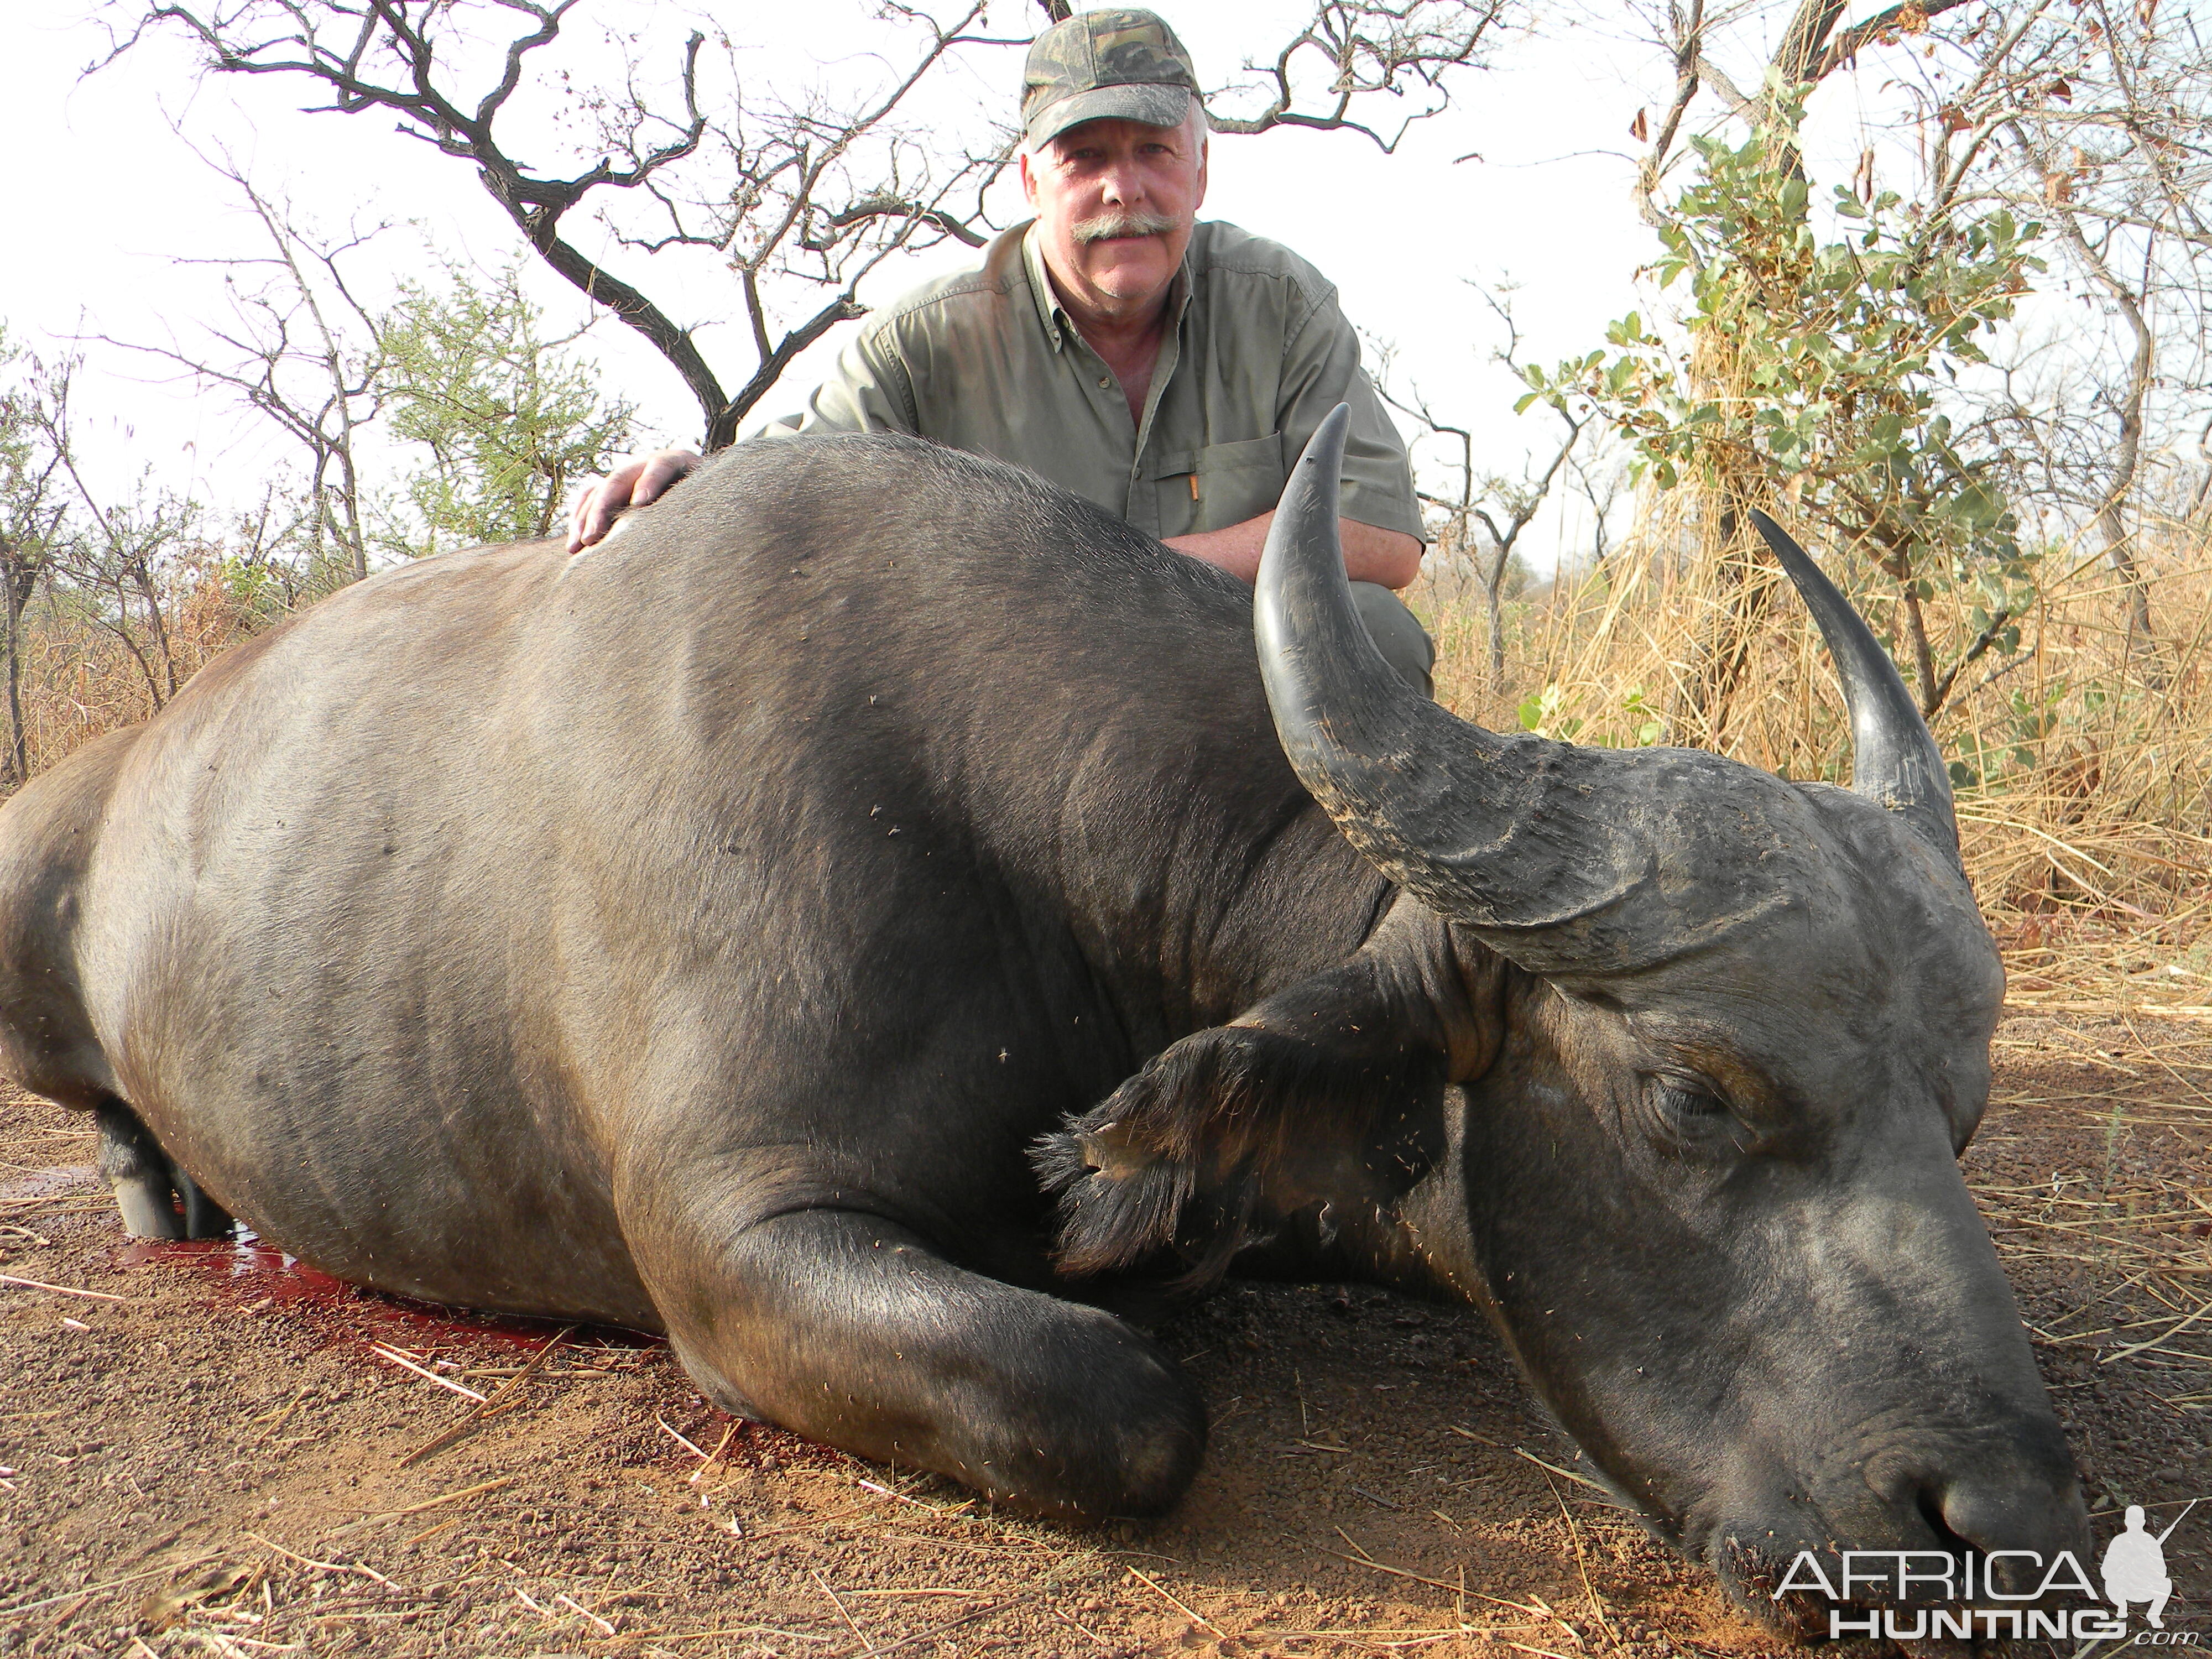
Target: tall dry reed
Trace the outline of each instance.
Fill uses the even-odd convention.
[[[2015,1001],[2062,1006],[2147,1002],[2212,1009],[2212,561],[2202,530],[2168,525],[2138,548],[2159,638],[2154,653],[2130,639],[2119,580],[2089,547],[2051,550],[2015,656],[1986,656],[1965,672],[1932,724],[1946,754],[1969,769],[1957,795],[1963,850],[1984,908],[2006,951]],[[1632,746],[1646,740],[1714,750],[1796,780],[1849,781],[1850,733],[1839,692],[1815,629],[1784,587],[1759,606],[1747,669],[1730,694],[1708,709],[1692,685],[1706,642],[1746,611],[1740,586],[1699,555],[1697,529],[1658,513],[1601,569],[1557,581],[1508,612],[1505,684],[1492,685],[1480,599],[1430,579],[1413,596],[1438,638],[1438,696],[1460,714],[1495,729],[1534,728],[1575,741]],[[1928,610],[1942,660],[1974,636],[1965,615],[1938,604]],[[1877,596],[1866,607],[1879,628],[1889,614]],[[1781,583],[1771,567],[1752,580]]]
[[[1958,797],[1963,847],[1983,906],[2006,950],[2015,1000],[2064,1006],[2114,1000],[2212,1008],[2212,562],[2200,534],[2170,526],[2139,550],[2160,635],[2154,655],[2130,641],[2118,578],[2088,550],[2053,551],[2016,656],[1976,664],[1934,721],[1939,742],[1974,773]],[[1740,573],[1717,573],[1698,530],[1659,512],[1601,569],[1553,584],[1508,607],[1504,684],[1492,686],[1480,593],[1438,568],[1412,595],[1438,640],[1438,696],[1460,714],[1498,730],[1532,721],[1548,734],[1625,747],[1651,741],[1712,749],[1794,779],[1849,780],[1849,729],[1828,660],[1803,611],[1784,591],[1747,606]],[[163,578],[163,647],[142,616],[126,633],[80,599],[35,601],[27,616],[22,697],[32,772],[41,771],[91,738],[150,716],[177,682],[266,622],[212,563],[182,562]],[[1692,684],[1715,636],[1747,613],[1755,617],[1746,669],[1729,695],[1709,705]],[[1947,654],[1970,635],[1966,617],[1935,606],[1929,620]],[[1779,583],[1771,568],[1748,580]]]
[[[227,578],[220,562],[180,561],[162,572],[155,590],[161,613],[158,629],[135,595],[127,617],[110,598],[68,590],[36,596],[24,615],[20,694],[29,775],[37,775],[94,737],[148,719],[205,663],[242,639],[262,621]],[[4,708],[0,708],[0,741],[5,741]]]

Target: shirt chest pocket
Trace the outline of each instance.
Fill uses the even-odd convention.
[[[1195,532],[1218,530],[1243,522],[1277,507],[1287,477],[1279,433],[1265,436],[1163,454],[1152,473],[1164,538]]]

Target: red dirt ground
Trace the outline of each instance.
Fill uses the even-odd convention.
[[[1164,1524],[1089,1532],[1009,1518],[939,1481],[866,1464],[710,1410],[659,1346],[614,1332],[575,1332],[515,1382],[553,1330],[430,1315],[343,1289],[301,1296],[299,1281],[228,1249],[129,1246],[94,1176],[83,1121],[20,1097],[0,1104],[0,1272],[116,1299],[0,1285],[0,1655],[416,1655],[866,1656],[1408,1653],[1753,1658],[1783,1646],[1727,1607],[1709,1574],[1678,1560],[1578,1478],[1575,1449],[1546,1424],[1480,1316],[1357,1288],[1237,1285],[1161,1333],[1206,1393],[1216,1424],[1210,1459],[1189,1499]],[[2000,1031],[1997,1101],[1968,1159],[2098,1510],[2144,1502],[2157,1528],[2209,1488],[2205,1410],[2212,1398],[2212,1029],[2016,1017]],[[2212,1504],[2167,1545],[2179,1592],[2168,1626],[2202,1630],[2212,1594]],[[474,1433],[407,1464],[403,1459],[469,1418],[472,1401],[376,1353],[374,1343],[465,1389],[511,1391]]]

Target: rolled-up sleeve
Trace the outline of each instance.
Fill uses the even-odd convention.
[[[912,387],[898,352],[894,327],[880,324],[864,326],[844,347],[831,374],[811,394],[804,410],[769,422],[757,435],[770,438],[822,433],[899,432],[915,435],[918,431]]]
[[[1294,463],[1323,418],[1340,401],[1350,405],[1350,425],[1343,464],[1340,512],[1346,519],[1425,539],[1404,441],[1361,363],[1358,337],[1331,294],[1313,308],[1285,351],[1279,421],[1285,465]]]

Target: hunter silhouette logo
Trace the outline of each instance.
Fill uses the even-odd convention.
[[[1772,1596],[1818,1591],[1830,1604],[1828,1635],[1908,1641],[1936,1639],[2100,1641],[2127,1638],[2129,1607],[2141,1603],[2149,1629],[2135,1634],[2136,1644],[2196,1646],[2198,1632],[2166,1632],[2163,1615],[2174,1588],[2165,1563],[2164,1545],[2200,1500],[2193,1498],[2163,1533],[2148,1534],[2142,1505],[2128,1507],[2123,1530],[2108,1543],[2102,1558],[2103,1602],[2080,1560],[2069,1550],[2046,1559],[2035,1551],[2011,1550],[1960,1558],[1942,1551],[1842,1551],[1839,1576],[1832,1582],[1814,1551],[1799,1551]],[[2080,1598],[2077,1606],[2052,1606],[2061,1595]]]
[[[2154,1537],[2146,1532],[2142,1506],[2129,1505],[2124,1514],[2124,1530],[2110,1542],[2102,1559],[2101,1573],[2106,1596],[2124,1620],[2130,1602],[2146,1602],[2145,1620],[2155,1630],[2164,1629],[2163,1612],[2172,1590],[2172,1580],[2166,1571],[2163,1545],[2199,1500],[2192,1499],[2172,1524]]]

